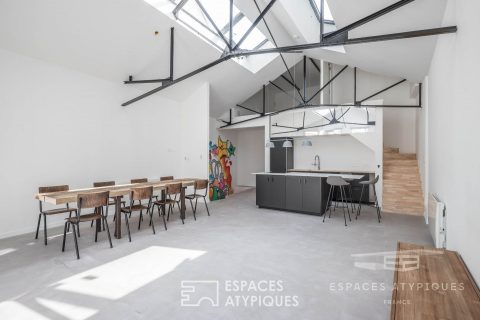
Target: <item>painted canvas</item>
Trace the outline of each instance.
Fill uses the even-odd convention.
[[[217,142],[210,141],[209,146],[209,199],[212,201],[223,199],[229,194],[233,194],[231,168],[233,163],[232,158],[235,154],[235,148],[231,142],[228,139],[222,140],[221,136],[218,136]]]

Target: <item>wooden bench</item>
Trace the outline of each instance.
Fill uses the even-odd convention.
[[[417,245],[398,242],[395,273],[391,305],[391,318],[396,320],[405,319],[415,319],[424,320],[429,319],[476,320],[480,319],[480,291],[460,256],[457,252],[447,250],[430,248]]]

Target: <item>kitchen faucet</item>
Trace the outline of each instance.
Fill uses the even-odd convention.
[[[314,163],[311,165],[316,166],[317,166],[317,170],[320,170],[320,159],[319,155],[316,155],[314,159]],[[318,159],[318,163],[317,161]]]

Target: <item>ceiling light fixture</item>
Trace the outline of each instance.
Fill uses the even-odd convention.
[[[305,140],[302,142],[302,146],[305,147],[312,147],[312,143],[311,140]]]

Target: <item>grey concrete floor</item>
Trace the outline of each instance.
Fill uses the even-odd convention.
[[[93,231],[87,223],[81,227],[82,236],[79,241],[81,260],[75,258],[72,234],[68,235],[66,252],[61,252],[62,228],[49,229],[50,239],[46,247],[31,234],[0,240],[0,319],[346,319],[387,319],[389,315],[393,271],[382,268],[385,254],[361,256],[365,254],[394,251],[398,240],[421,244],[431,244],[431,239],[421,217],[385,214],[382,223],[378,223],[373,210],[364,208],[361,216],[344,227],[342,213],[338,211],[323,223],[321,217],[256,208],[254,190],[249,190],[210,204],[211,217],[207,216],[204,207],[200,205],[196,222],[188,209],[186,223],[182,225],[177,212],[165,232],[157,215],[155,236],[145,222],[139,232],[136,227],[137,217],[132,218],[132,242],[128,243],[128,237],[113,240],[114,249],[110,249],[104,232],[99,234],[99,241],[95,244]],[[192,283],[183,281],[193,281],[194,292],[185,292]],[[199,302],[200,306],[186,306]],[[248,285],[240,290],[241,284]]]

